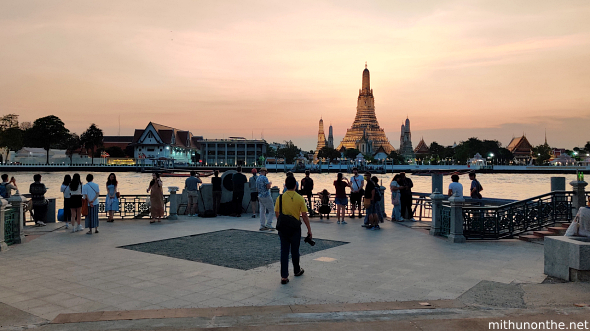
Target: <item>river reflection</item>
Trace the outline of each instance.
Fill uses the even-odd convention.
[[[559,175],[541,174],[478,174],[477,177],[484,189],[481,194],[485,197],[521,200],[546,193],[550,191],[550,178],[556,176],[566,178],[566,190],[571,190],[570,182],[576,179],[576,174]],[[122,195],[145,195],[152,174],[147,173],[121,172],[116,174],[119,184],[119,190]],[[60,187],[64,176],[67,172],[41,173],[43,182],[48,188],[47,198],[56,198],[61,201]],[[334,193],[333,182],[336,178],[336,172],[326,174],[312,174],[311,176],[314,180],[314,191],[320,191],[325,188]],[[21,193],[28,193],[30,184],[35,173],[31,172],[7,173],[15,177]],[[414,192],[431,192],[431,178],[427,176],[409,176],[414,182]],[[389,187],[393,174],[376,174],[380,181],[387,189],[385,194],[386,210],[391,208],[391,201]],[[167,177],[162,179],[165,187],[172,186],[178,186],[181,190],[184,186],[185,178]],[[102,195],[106,190],[106,182],[108,173],[93,173],[95,183],[99,184]],[[273,184],[282,188],[285,177],[285,173],[271,173],[267,176]],[[460,182],[464,187],[464,192],[468,191],[470,183],[468,175],[460,175]],[[450,181],[450,176],[445,176],[443,186],[445,195]],[[305,174],[295,174],[296,179],[300,182]],[[203,177],[203,183],[210,183],[210,177]],[[80,173],[81,177],[85,179],[87,173]],[[58,206],[62,206],[62,202],[58,202]],[[352,174],[345,174],[348,178]]]

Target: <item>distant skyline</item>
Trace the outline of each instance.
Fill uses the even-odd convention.
[[[53,114],[61,118],[72,132],[81,133],[94,122],[108,135],[117,135],[121,116],[121,135],[132,135],[135,128],[144,129],[149,121],[182,129],[210,138],[237,136],[264,138],[269,142],[291,140],[304,150],[315,150],[319,117],[334,128],[334,145],[338,144],[353,121],[365,60],[370,71],[377,118],[394,148],[399,148],[400,127],[407,115],[411,121],[413,147],[421,138],[447,145],[473,137],[499,140],[505,147],[513,136],[525,134],[533,146],[543,143],[546,129],[549,145],[571,149],[590,140],[590,30],[590,1],[482,1],[478,0],[378,1],[298,1],[294,3],[270,1],[227,1],[211,2],[190,0],[94,1],[22,0],[0,2],[0,114],[18,113],[22,122]]]

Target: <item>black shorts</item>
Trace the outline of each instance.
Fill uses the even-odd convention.
[[[360,192],[351,192],[350,197],[351,205],[357,205],[360,207],[362,200],[362,193]]]
[[[255,202],[258,201],[258,192],[251,192],[251,202]]]

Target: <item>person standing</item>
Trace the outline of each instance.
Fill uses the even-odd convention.
[[[198,176],[196,171],[190,171],[190,177],[187,178],[185,182],[185,189],[187,190],[188,200],[188,215],[196,217],[198,214],[199,187],[199,184],[202,184],[202,180]]]
[[[219,172],[220,171],[216,170],[214,172],[214,176],[211,180],[212,188],[212,193],[214,212],[216,216],[218,213],[219,208],[222,194],[222,181],[220,177],[219,176]]]
[[[45,226],[45,223],[47,211],[47,201],[44,195],[47,191],[46,187],[41,181],[41,174],[37,174],[33,176],[34,182],[30,186],[29,193],[31,194],[31,198],[32,202],[34,215],[33,216],[36,226]]]
[[[71,176],[68,174],[64,176],[64,179],[60,188],[60,190],[63,194],[64,200],[64,215],[65,229],[69,229],[69,227],[71,220],[71,212],[70,201],[71,195],[70,191],[69,186],[71,182]]]
[[[471,198],[478,199],[482,199],[482,196],[480,192],[484,189],[483,188],[480,183],[476,178],[476,173],[474,172],[470,172],[469,175],[469,179],[471,180],[470,193]]]
[[[98,184],[94,183],[92,174],[87,174],[86,179],[87,183],[82,187],[82,192],[83,196],[86,200],[88,205],[88,213],[85,220],[85,227],[88,228],[88,232],[85,234],[92,235],[92,229],[95,229],[95,233],[99,233],[98,229],[99,223],[99,192],[100,192]]]
[[[392,193],[392,205],[394,206],[392,212],[392,216],[391,220],[394,221],[400,221],[402,220],[401,216],[400,193],[400,183],[399,185],[400,175],[396,174],[393,178],[390,184],[390,189]]]
[[[305,173],[305,177],[301,180],[301,188],[302,194],[306,196],[307,198],[308,213],[313,216],[314,212],[313,213],[312,202],[312,198],[314,186],[314,182],[312,178],[310,176],[310,171],[306,169]]]
[[[161,219],[164,215],[164,204],[163,187],[162,189],[163,184],[158,173],[153,173],[147,192],[150,193],[150,210],[151,216],[150,225],[156,222],[161,222]]]
[[[114,222],[114,212],[119,212],[118,186],[118,182],[114,173],[111,173],[108,177],[106,185],[107,192],[105,200],[105,210],[108,214],[108,218],[107,222]]]
[[[252,218],[256,218],[256,214],[258,198],[257,183],[256,185],[257,179],[257,171],[254,167],[252,170],[252,177],[249,178],[249,185],[251,197],[250,202],[252,213]]]
[[[381,185],[380,187],[378,177],[374,176],[370,179],[374,182],[375,188],[375,195],[374,199],[375,203],[375,212],[377,215],[380,223],[384,223],[384,218],[383,211],[381,207],[383,202],[383,198],[381,190]]]
[[[0,185],[0,197],[7,199],[12,195],[12,190],[18,190],[18,187],[17,187],[15,178],[13,176],[8,182],[8,174],[4,174],[1,176],[2,182]]]
[[[257,186],[259,206],[260,220],[260,231],[271,230],[276,230],[272,227],[273,215],[273,211],[274,207],[272,198],[270,194],[270,189],[272,184],[266,176],[268,172],[266,168],[260,168],[260,176],[257,177]]]
[[[401,180],[400,183],[400,197],[401,211],[400,209],[402,219],[405,219],[416,222],[413,217],[412,204],[412,191],[413,183],[411,179],[406,177],[405,172],[401,172],[400,175]]]
[[[337,224],[347,224],[344,219],[345,213],[345,209],[348,203],[348,199],[346,193],[346,188],[350,187],[350,183],[347,178],[343,178],[343,174],[339,172],[337,175],[337,180],[333,183],[336,192],[335,197],[335,201],[337,212],[336,211],[337,217]]]
[[[289,171],[286,174],[287,179],[289,177],[293,177],[294,179],[294,175],[293,172]],[[296,189],[294,190],[299,191],[299,184],[296,180]],[[283,193],[284,193],[288,190],[286,186],[286,184],[284,184]]]
[[[459,175],[455,174],[454,173],[451,177],[452,181],[449,185],[448,193],[449,197],[452,196],[463,198],[463,188],[462,184],[459,183]]]
[[[82,192],[82,185],[79,173],[75,173],[69,185],[70,197],[70,207],[71,213],[72,233],[83,230],[83,227],[81,226]]]
[[[352,210],[351,214],[351,218],[355,217],[354,213],[356,208],[358,207],[358,216],[360,219],[362,216],[361,210],[362,212],[363,187],[365,185],[363,176],[358,174],[358,170],[355,166],[353,169],[353,175],[350,180],[351,188],[351,195],[350,193]]]
[[[283,193],[277,200],[274,208],[277,219],[280,214],[289,215],[298,220],[302,217],[307,229],[307,237],[312,239],[312,233],[306,207],[305,201],[302,196],[295,191],[297,183],[294,177],[287,177],[285,184],[287,188],[287,192]],[[299,248],[301,240],[301,227],[292,231],[278,231],[281,245],[281,284],[287,284],[289,281],[288,277],[289,275],[288,265],[289,259],[289,251],[291,254],[291,258],[294,270],[294,275],[297,277],[303,275],[304,269],[300,267],[300,255]]]
[[[244,174],[242,174],[242,167],[238,165],[237,169],[237,173],[232,174],[233,192],[232,197],[234,212],[232,216],[241,217],[243,206],[244,187],[248,180]]]

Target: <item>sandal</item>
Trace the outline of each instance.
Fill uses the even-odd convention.
[[[155,223],[155,220],[150,220],[149,224],[150,223],[151,224]]]

